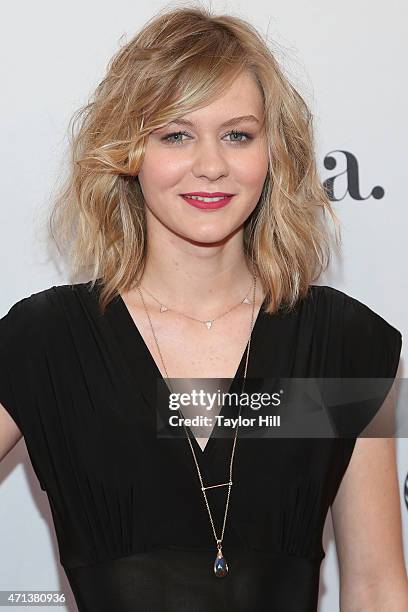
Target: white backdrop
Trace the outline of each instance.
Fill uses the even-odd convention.
[[[252,0],[249,8],[246,2],[211,3],[216,12],[230,12],[248,19],[279,48],[278,59],[310,105],[315,116],[317,153],[322,179],[339,175],[334,182],[335,210],[342,223],[343,249],[342,261],[336,260],[319,283],[336,286],[368,305],[408,337],[408,283],[403,259],[407,213],[405,198],[405,163],[407,135],[405,116],[407,88],[405,80],[407,43],[402,31],[408,17],[408,5],[402,0],[382,2],[344,0],[336,5],[319,0],[310,3],[294,0],[288,3]],[[57,3],[46,0],[35,3],[9,3],[3,13],[0,41],[2,57],[1,144],[2,199],[0,206],[0,252],[2,287],[0,298],[0,317],[20,298],[67,280],[50,259],[45,248],[41,226],[62,161],[67,123],[73,112],[82,104],[103,76],[108,59],[118,48],[122,34],[128,38],[164,3],[153,2],[136,5],[134,1],[117,0],[106,4],[97,1]],[[0,590],[62,590],[69,600],[65,609],[73,612],[77,609],[58,557],[58,550],[46,494],[40,488],[27,457],[23,439],[0,464]],[[325,524],[323,545],[327,555],[322,564],[319,612],[338,612],[338,572],[330,513]],[[408,469],[408,439],[399,439],[397,445],[405,553],[408,560],[408,510],[403,498]],[[404,377],[405,341],[399,376]]]

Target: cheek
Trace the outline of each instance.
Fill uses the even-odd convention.
[[[235,178],[242,187],[246,187],[249,189],[258,189],[259,185],[263,185],[268,169],[268,152],[265,146],[260,145],[260,146],[252,150],[245,156],[235,158],[234,169]]]
[[[235,175],[236,181],[241,187],[241,188],[252,192],[262,189],[266,176],[268,168],[267,162],[258,161],[258,162],[252,165],[249,164],[238,169]]]
[[[149,156],[145,158],[139,172],[139,179],[145,193],[152,193],[170,188],[179,182],[183,173],[183,165],[177,162],[173,159],[170,159],[168,155],[162,153]]]

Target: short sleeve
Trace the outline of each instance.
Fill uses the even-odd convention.
[[[344,341],[343,364],[343,375],[353,377],[374,377],[395,378],[398,367],[402,345],[402,336],[401,332],[366,305],[355,299],[348,296],[345,302],[344,315]]]
[[[24,375],[22,371],[21,355],[27,348],[27,342],[24,341],[27,329],[27,297],[12,305],[7,314],[0,319],[0,404],[6,409],[17,425],[23,434],[23,428],[22,423],[16,390],[19,385],[24,385]]]
[[[360,379],[351,386],[356,399],[348,402],[346,406],[342,405],[342,411],[337,413],[337,423],[342,434],[347,437],[354,437],[359,435],[368,425],[383,404],[391,388],[398,369],[402,345],[402,333],[369,307],[356,299],[346,295],[344,305],[342,331],[342,376],[346,379]],[[377,379],[372,382],[367,379]]]

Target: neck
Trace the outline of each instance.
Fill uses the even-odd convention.
[[[198,245],[182,240],[178,241],[171,237],[160,236],[160,248],[155,248],[155,242],[150,241],[146,262],[140,285],[153,295],[156,299],[174,309],[188,312],[193,316],[206,318],[209,312],[217,312],[243,300],[246,295],[253,300],[253,279],[252,270],[248,263],[244,252],[241,232],[224,244]],[[256,281],[256,302],[262,301],[263,297],[259,279]],[[145,295],[150,302],[151,295]]]

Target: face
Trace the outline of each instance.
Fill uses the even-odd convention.
[[[224,94],[207,106],[186,114],[180,119],[161,127],[149,135],[144,158],[138,177],[147,207],[146,211],[148,227],[153,223],[159,223],[169,231],[192,242],[209,244],[222,241],[241,228],[259,200],[268,169],[268,152],[266,138],[261,127],[262,97],[258,86],[249,74],[242,74]],[[218,203],[199,201],[182,196],[196,192],[233,195]],[[231,122],[238,117],[246,117]]]

